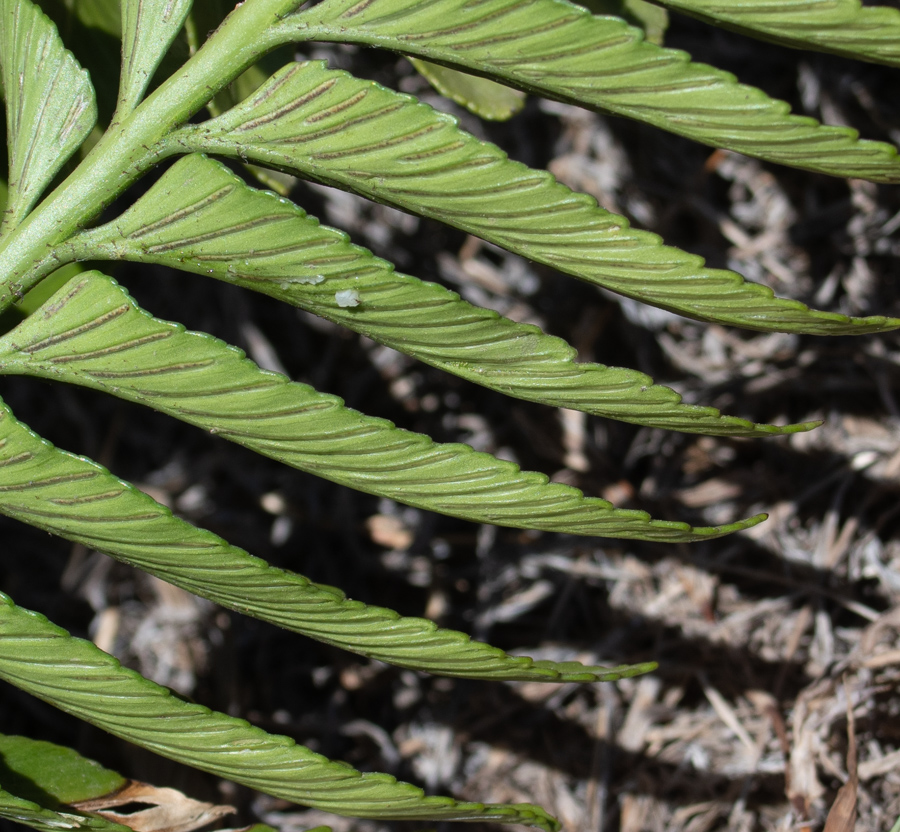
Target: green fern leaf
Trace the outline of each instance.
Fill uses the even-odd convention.
[[[88,829],[94,832],[130,832],[129,828],[107,819],[80,811],[69,804],[95,799],[116,791],[127,783],[123,777],[78,754],[73,749],[23,737],[0,734],[0,769],[2,773],[2,787],[0,791],[0,818],[29,826],[45,832],[58,832],[62,829]]]
[[[662,5],[729,29],[791,47],[818,50],[861,60],[900,66],[900,10],[884,6],[863,6],[859,0],[805,0],[790,2],[779,2],[771,0],[741,0],[737,2],[723,2],[719,0],[656,0]]]
[[[70,748],[24,737],[0,734],[0,752],[4,773],[4,787],[12,790],[20,797],[43,800],[49,805],[72,804],[103,797],[123,787],[128,782],[122,776],[92,760],[85,758]]]
[[[518,466],[460,444],[443,446],[422,435],[400,430],[385,420],[368,417],[344,407],[341,400],[257,367],[238,350],[204,334],[186,333],[181,325],[160,321],[143,311],[112,279],[90,271],[72,281],[0,341],[0,373],[34,375],[87,386],[149,406],[297,468],[367,492],[474,521],[552,531],[676,542],[715,537],[757,524],[763,515],[725,526],[693,528],[684,523],[652,520],[645,512],[618,510],[605,500],[585,497],[578,489],[548,482],[545,475],[519,471]]]
[[[522,109],[526,97],[524,93],[486,78],[476,76],[410,56],[410,61],[417,70],[439,92],[482,118],[489,120],[507,120]],[[616,15],[641,28],[647,40],[660,45],[668,23],[668,14],[666,10],[643,0],[582,0],[582,5],[588,8],[595,14]]]
[[[439,92],[484,119],[500,121],[507,120],[520,111],[524,105],[526,97],[524,93],[486,78],[472,75],[415,58],[409,59],[418,72]]]
[[[221,605],[367,657],[418,670],[468,678],[570,682],[609,681],[654,669],[648,664],[607,668],[587,667],[576,662],[558,663],[511,656],[486,644],[471,641],[465,633],[438,628],[431,620],[402,617],[391,610],[349,600],[336,588],[317,585],[301,575],[272,567],[215,535],[179,519],[147,495],[92,462],[57,449],[15,420],[8,408],[0,402],[0,512],[60,536],[98,550]]]
[[[346,234],[324,227],[287,200],[250,188],[221,164],[198,154],[179,160],[128,212],[106,225],[84,232],[57,250],[58,257],[83,260],[123,259],[167,265],[211,276],[267,294],[300,307],[466,379],[519,398],[641,424],[702,433],[744,436],[795,432],[811,425],[796,425],[779,428],[721,415],[713,408],[685,405],[675,391],[653,384],[652,379],[636,371],[575,362],[576,352],[566,342],[468,303],[442,287],[394,272],[392,265],[349,243]],[[365,298],[355,306],[340,305],[339,298]]]
[[[30,0],[0,0],[0,78],[6,103],[7,135],[9,158],[8,200],[0,230],[8,231],[17,226],[66,161],[80,146],[95,124],[97,116],[94,92],[87,74],[63,45],[53,24]],[[22,74],[21,67],[28,67],[28,74]]]
[[[900,160],[894,147],[885,143],[859,140],[856,130],[824,126],[810,118],[791,115],[788,104],[771,99],[757,88],[738,84],[732,74],[692,61],[686,53],[646,43],[641,31],[613,18],[592,16],[584,9],[562,0],[404,0],[326,0],[287,17],[275,30],[285,40],[340,41],[380,47],[493,78],[529,92],[639,120],[710,145],[724,147],[774,162],[843,177],[854,176],[887,183],[900,182]]]
[[[900,326],[899,320],[878,316],[861,319],[810,310],[801,302],[775,298],[769,288],[749,283],[733,272],[704,268],[703,258],[663,245],[658,235],[630,229],[626,219],[598,208],[594,198],[572,192],[548,174],[509,160],[501,150],[458,129],[455,119],[380,86],[325,67],[321,61],[286,65],[252,96],[223,115],[199,125],[187,125],[169,138],[169,152],[213,152],[281,169],[451,224],[517,253],[621,294],[692,317],[751,328],[835,335],[885,330]]]
[[[122,67],[119,96],[115,120],[120,120],[129,114],[140,101],[155,71],[180,30],[191,7],[192,0],[124,0],[121,5],[122,11]]]
[[[75,29],[72,24],[76,21],[89,29],[95,29],[120,40],[122,33],[122,15],[121,0],[78,0],[74,2],[70,0],[64,0],[63,8],[59,8],[52,5],[47,6],[51,15],[57,14],[56,23],[58,27],[67,34]],[[62,18],[63,13],[66,17]]]
[[[646,0],[580,0],[579,5],[585,7],[595,15],[610,15],[620,17],[630,24],[643,29],[645,40],[658,45],[662,45],[665,33],[669,23],[669,17],[667,11],[654,3]]]
[[[25,825],[44,832],[60,832],[60,830],[70,830],[85,829],[94,832],[133,832],[129,828],[114,822],[82,813],[70,808],[56,810],[44,807],[37,802],[19,797],[0,787],[0,818],[11,822]]]
[[[440,797],[426,797],[420,789],[384,774],[362,774],[346,764],[333,762],[283,736],[272,735],[243,721],[176,698],[170,691],[121,666],[118,661],[89,642],[74,638],[39,614],[17,607],[8,596],[0,595],[0,677],[19,688],[114,735],[169,758],[287,800],[341,814],[389,819],[481,820],[522,823],[555,832],[559,824],[539,808],[529,805],[490,805],[460,802]]]

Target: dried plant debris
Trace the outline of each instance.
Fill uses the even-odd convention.
[[[138,832],[192,832],[207,826],[235,812],[234,806],[218,805],[194,800],[175,789],[157,787],[144,783],[130,781],[124,787],[109,795],[73,804],[74,808],[87,812],[93,813]],[[142,809],[134,810],[134,804],[147,806]]]

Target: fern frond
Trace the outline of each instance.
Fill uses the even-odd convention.
[[[341,814],[392,819],[479,820],[522,823],[555,832],[559,824],[539,808],[529,805],[492,805],[459,802],[444,797],[426,797],[420,789],[384,774],[362,774],[346,764],[333,762],[283,736],[272,735],[246,722],[176,698],[170,691],[121,666],[118,661],[89,642],[74,638],[41,615],[17,607],[8,596],[0,595],[0,677],[19,688],[114,735],[172,759],[287,800]]]
[[[462,72],[415,58],[410,56],[410,61],[417,71],[439,92],[484,119],[502,121],[510,118],[521,110],[524,105],[526,97],[523,92],[498,83],[489,79]]]
[[[55,26],[30,0],[0,0],[0,79],[6,105],[7,137],[9,159],[8,200],[0,230],[9,231],[19,224],[66,161],[81,145],[94,126],[97,116],[95,96],[87,74],[63,45]]]
[[[857,59],[900,67],[900,10],[885,6],[863,6],[860,0],[743,0],[739,2],[723,2],[719,0],[656,0],[662,5],[719,26],[790,47],[822,51]]]
[[[127,783],[123,777],[68,748],[23,737],[0,734],[0,766],[2,770],[2,787],[0,791],[0,818],[29,826],[44,832],[58,832],[62,829],[86,829],[92,832],[133,832],[129,828],[109,819],[74,808],[71,804],[102,797],[116,791]]]
[[[17,421],[8,408],[0,402],[0,513],[100,551],[223,606],[356,653],[388,663],[432,673],[469,678],[567,682],[609,681],[654,669],[650,664],[606,668],[588,667],[575,662],[558,663],[511,656],[494,647],[474,641],[461,632],[442,629],[427,619],[403,617],[391,610],[352,601],[336,588],[318,585],[299,574],[275,568],[212,534],[173,516],[167,508],[93,462],[57,449]]]
[[[73,808],[71,804],[111,794],[127,783],[124,777],[79,754],[71,748],[22,737],[0,734],[0,769],[2,773],[2,787],[0,791],[0,818],[29,826],[42,832],[57,832],[61,829],[88,829],[92,832],[133,832],[129,828],[114,821]]]
[[[810,425],[793,425],[780,428],[722,415],[716,409],[683,404],[680,395],[636,371],[575,362],[576,351],[564,341],[471,304],[442,287],[394,272],[391,264],[348,242],[346,234],[324,227],[293,204],[270,193],[252,189],[221,164],[194,153],[176,163],[140,200],[115,221],[82,233],[56,251],[59,257],[83,260],[122,259],[166,265],[214,277],[286,301],[467,380],[519,398],[641,424],[700,433],[745,436],[796,432]],[[342,306],[338,299],[351,296],[360,300],[355,306]]]
[[[47,805],[72,804],[103,797],[117,791],[129,782],[119,774],[77,753],[74,749],[20,736],[0,734],[0,757],[2,761],[4,787],[14,792],[20,797],[31,798],[38,797]]]
[[[60,832],[60,830],[73,830],[84,829],[93,832],[134,832],[129,828],[103,818],[81,813],[69,808],[57,810],[44,807],[36,802],[19,797],[0,787],[0,818],[36,829],[40,832]]]
[[[756,329],[833,335],[877,331],[899,327],[899,320],[879,316],[859,319],[809,309],[801,302],[775,298],[770,288],[746,282],[734,272],[705,268],[702,258],[664,245],[656,234],[630,229],[625,218],[600,209],[592,197],[572,192],[547,173],[509,160],[498,147],[478,140],[458,128],[455,119],[405,96],[324,66],[319,61],[287,65],[246,101],[213,120],[177,130],[168,140],[169,152],[211,152],[278,168],[450,224],[538,262],[641,301],[695,318]]]
[[[539,95],[639,120],[716,147],[723,147],[782,164],[844,177],[853,176],[887,183],[900,181],[900,161],[895,147],[885,143],[859,140],[856,130],[821,125],[813,119],[790,114],[790,107],[756,88],[738,83],[732,74],[692,61],[687,53],[644,42],[642,32],[615,18],[595,17],[581,7],[562,0],[327,0],[287,17],[275,30],[284,40],[340,41],[380,47],[492,78]]]
[[[570,533],[667,541],[686,541],[715,537],[757,524],[764,516],[717,527],[691,527],[686,523],[652,520],[646,512],[615,509],[608,501],[585,497],[577,488],[548,482],[546,475],[520,471],[518,466],[460,444],[437,444],[428,437],[399,429],[386,420],[369,417],[345,407],[340,399],[289,381],[285,376],[261,370],[240,351],[206,334],[184,332],[182,325],[156,320],[143,310],[109,277],[90,271],[68,283],[42,307],[0,340],[0,373],[40,376],[94,388],[152,407],[294,467],[364,491],[419,507],[479,522]]]
[[[122,17],[122,69],[116,114],[114,121],[123,119],[137,106],[166,52],[179,32],[191,8],[192,0],[126,0],[121,3]]]

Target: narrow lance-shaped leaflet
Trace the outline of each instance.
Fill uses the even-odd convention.
[[[122,68],[115,120],[120,120],[129,114],[139,103],[166,52],[178,34],[191,7],[193,0],[124,0],[121,4],[122,14]]]
[[[0,373],[40,376],[99,389],[169,414],[284,463],[364,491],[419,507],[479,522],[552,531],[676,542],[715,537],[757,524],[763,516],[720,527],[692,527],[684,523],[653,520],[645,512],[616,509],[604,499],[588,498],[575,488],[548,482],[546,475],[520,471],[518,466],[460,444],[436,444],[429,437],[398,429],[388,421],[363,415],[344,406],[340,399],[260,369],[241,352],[208,335],[185,332],[181,325],[157,320],[139,308],[114,281],[96,272],[88,272],[74,280],[0,340]]]
[[[529,805],[486,805],[424,795],[422,790],[384,774],[363,774],[348,765],[331,761],[285,737],[268,733],[243,721],[176,698],[172,692],[121,666],[118,661],[89,642],[74,638],[39,614],[17,607],[8,596],[0,594],[0,678],[31,694],[110,733],[166,757],[287,800],[341,814],[388,819],[478,820],[521,823],[556,832],[560,825],[540,808]]]
[[[774,162],[843,177],[858,177],[886,183],[900,182],[900,159],[892,144],[859,139],[856,130],[822,125],[814,119],[791,114],[787,103],[769,98],[762,90],[738,83],[732,74],[691,60],[687,53],[645,42],[642,32],[617,18],[592,16],[585,8],[560,0],[326,0],[285,18],[273,31],[285,41],[332,41],[380,47],[482,75],[543,96],[632,118],[715,147],[723,147]]]
[[[231,609],[383,662],[443,675],[500,680],[578,682],[607,681],[651,670],[653,664],[600,668],[570,662],[558,663],[511,656],[489,645],[472,641],[464,633],[439,628],[430,620],[400,616],[394,611],[349,600],[338,589],[317,585],[301,575],[273,567],[211,533],[173,516],[170,510],[95,463],[57,449],[17,421],[8,408],[0,402],[0,512],[67,539],[104,552],[121,561]]]
[[[63,45],[55,26],[30,0],[0,0],[0,80],[5,102],[9,164],[8,200],[0,229],[7,234],[19,224],[66,161],[81,145],[93,127],[97,117],[95,95],[87,74]]]
[[[719,26],[794,48],[817,50],[856,59],[900,67],[900,10],[885,6],[865,6],[858,0],[803,0],[799,2],[784,2],[780,0],[729,0],[657,0],[660,4]]]
[[[662,244],[658,235],[629,228],[626,219],[599,208],[593,197],[572,192],[548,174],[510,160],[500,149],[459,129],[454,118],[371,82],[359,80],[316,61],[288,65],[275,73],[261,89],[228,112],[201,124],[184,126],[166,139],[167,153],[210,152],[277,168],[447,223],[526,257],[605,288],[690,317],[755,329],[834,335],[879,331],[900,326],[900,321],[880,316],[859,319],[809,309],[798,301],[775,298],[770,288],[747,282],[735,272],[705,268],[702,258]]]
[[[491,311],[471,305],[443,287],[395,272],[391,264],[350,243],[345,234],[323,226],[287,200],[249,187],[220,163],[194,153],[179,161],[123,215],[102,226],[82,232],[55,251],[59,259],[122,259],[166,265],[221,279],[286,301],[463,378],[519,398],[656,427],[702,433],[745,436],[795,432],[810,425],[795,425],[779,428],[721,415],[716,409],[683,404],[680,395],[636,371],[577,362],[575,350],[561,339],[546,335],[534,326],[516,323]],[[340,305],[345,297],[352,297],[357,305]]]

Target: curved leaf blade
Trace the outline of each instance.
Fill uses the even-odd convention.
[[[226,607],[338,647],[388,663],[441,675],[498,680],[568,682],[609,681],[654,669],[648,664],[607,668],[588,667],[576,662],[559,663],[509,655],[496,648],[472,640],[461,632],[443,629],[427,619],[404,617],[391,610],[352,601],[336,588],[318,585],[299,574],[275,568],[209,532],[173,516],[170,510],[93,462],[57,449],[17,421],[8,408],[0,402],[0,513],[97,550]]]
[[[860,0],[806,0],[800,3],[773,2],[769,0],[742,0],[736,3],[717,0],[656,0],[664,6],[729,29],[794,48],[811,49],[877,63],[900,66],[900,10],[885,6],[863,6]]]
[[[494,312],[471,305],[443,287],[395,272],[391,264],[350,243],[345,234],[323,226],[289,201],[249,187],[220,163],[195,153],[176,162],[146,194],[114,222],[82,233],[56,250],[59,257],[84,260],[121,259],[166,265],[213,277],[284,300],[465,379],[522,399],[652,426],[701,433],[748,436],[795,432],[810,426],[798,424],[780,428],[722,415],[715,409],[684,404],[677,392],[657,385],[645,374],[630,370],[576,362],[576,351],[561,339],[546,335],[536,326],[518,324]],[[363,300],[356,306],[343,306],[336,300],[350,293]]]
[[[610,15],[620,17],[630,24],[642,28],[646,40],[657,45],[663,45],[664,36],[669,24],[669,17],[666,9],[647,0],[582,0],[577,4],[586,8],[595,15]]]
[[[89,829],[95,832],[131,832],[128,828],[110,820],[82,812],[69,804],[104,796],[127,784],[125,778],[68,748],[24,737],[0,734],[0,771],[2,775],[0,794],[0,818],[29,826],[44,832],[58,832],[62,829]]]
[[[525,104],[525,93],[498,83],[489,79],[465,73],[415,58],[409,58],[415,68],[439,93],[452,100],[484,119],[500,121],[507,120],[520,111]]]
[[[124,777],[92,760],[85,758],[70,748],[32,739],[26,737],[0,734],[0,756],[4,772],[4,787],[13,791],[19,796],[31,799],[44,799],[61,804],[71,804],[101,797],[122,788],[127,782]]]
[[[327,0],[287,17],[275,31],[286,40],[340,41],[384,48],[489,77],[535,94],[635,119],[715,147],[723,147],[782,164],[843,177],[859,177],[887,183],[900,182],[900,160],[893,145],[858,139],[858,133],[850,128],[823,126],[811,118],[792,115],[788,104],[771,99],[759,89],[738,83],[732,74],[692,61],[686,52],[658,47],[643,40],[643,33],[616,18],[592,16],[588,11],[565,0],[404,0]]]
[[[57,19],[57,26],[69,33],[73,17],[87,28],[95,28],[112,37],[120,39],[122,32],[122,0],[77,0],[77,2],[65,4],[65,12],[68,16],[68,20],[64,22]]]
[[[122,0],[122,67],[119,96],[115,120],[120,120],[129,114],[141,100],[153,75],[181,28],[194,0]]]
[[[9,159],[8,202],[0,229],[8,231],[22,220],[62,166],[84,141],[96,123],[97,111],[94,92],[87,74],[63,45],[55,26],[30,0],[0,0],[0,75],[6,103],[7,135]]]
[[[126,827],[114,822],[82,813],[70,808],[64,810],[56,810],[44,807],[40,803],[18,797],[0,786],[0,818],[11,822],[25,825],[43,832],[59,832],[65,830],[87,829],[93,832],[133,832]]]
[[[204,334],[188,333],[179,325],[155,319],[145,312],[111,279],[92,271],[70,282],[41,308],[0,340],[0,373],[32,375],[88,386],[152,407],[277,460],[345,485],[418,507],[480,522],[569,533],[666,541],[687,541],[718,536],[760,523],[762,516],[725,526],[693,528],[684,523],[653,520],[645,512],[618,510],[605,500],[586,497],[575,488],[548,482],[546,475],[520,471],[518,466],[460,444],[437,444],[426,436],[398,429],[386,420],[369,417],[345,407],[340,399],[259,368],[240,351]]]
[[[857,320],[840,314],[813,311],[798,301],[775,298],[770,288],[747,282],[734,272],[705,268],[702,258],[664,245],[656,234],[631,229],[626,219],[599,208],[593,197],[572,192],[548,174],[509,160],[500,149],[459,129],[454,118],[380,86],[325,67],[320,61],[286,65],[252,96],[225,114],[199,125],[187,125],[169,138],[169,153],[211,152],[278,168],[450,224],[531,259],[635,299],[691,317],[755,329],[835,335],[877,331],[899,327],[899,320],[879,316]]]
[[[522,823],[555,832],[559,824],[539,808],[529,805],[490,805],[460,802],[440,797],[426,797],[420,789],[383,774],[362,774],[346,764],[333,762],[283,736],[272,735],[243,721],[176,698],[170,691],[121,666],[118,661],[86,641],[74,638],[39,614],[17,607],[8,596],[0,594],[0,677],[19,688],[114,735],[169,758],[287,800],[341,814],[389,819],[481,820]]]

